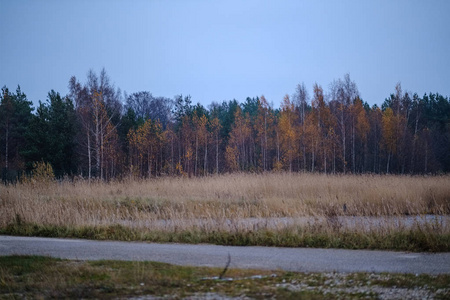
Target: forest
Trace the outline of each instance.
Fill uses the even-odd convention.
[[[123,93],[111,83],[111,80],[104,69],[98,74],[90,70],[84,83],[73,76],[68,82],[69,92],[65,97],[52,90],[44,103],[40,101],[36,108],[19,86],[14,93],[5,86],[2,88],[0,110],[0,162],[3,183],[15,181],[31,173],[36,166],[45,163],[57,179],[78,177],[108,181],[127,177],[144,178],[163,176],[203,176],[220,173],[281,171],[290,172],[311,172],[347,174],[373,173],[380,174],[440,174],[450,172],[450,99],[437,93],[419,95],[403,91],[399,82],[381,105],[370,106],[361,99],[356,83],[347,74],[331,83],[325,92],[321,85],[315,84],[310,92],[302,83],[297,86],[293,95],[286,94],[279,108],[274,108],[264,96],[249,97],[241,103],[236,100],[213,102],[207,107],[193,102],[190,96],[177,95],[171,98],[153,96],[148,90],[129,94]]]

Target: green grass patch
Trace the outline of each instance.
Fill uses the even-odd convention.
[[[131,261],[73,261],[35,256],[0,256],[0,299],[30,298],[28,299],[51,298],[96,298],[101,299],[146,296],[165,296],[171,299],[180,299],[191,296],[205,297],[209,295],[262,299],[360,299],[376,299],[393,290],[400,288],[406,299],[409,292],[420,290],[424,297],[445,298],[450,294],[450,275],[424,275],[353,273],[348,274],[330,273],[303,273],[238,269],[229,269],[226,273],[226,280],[213,279],[223,271],[219,268],[189,267],[176,266],[163,263]]]
[[[26,236],[73,238],[100,240],[139,241],[167,243],[205,243],[221,245],[248,246],[310,247],[317,248],[368,249],[420,252],[450,252],[450,234],[437,232],[418,226],[407,230],[382,232],[374,230],[368,232],[344,230],[324,231],[317,227],[304,227],[294,226],[280,230],[263,229],[254,231],[218,231],[195,228],[190,230],[168,231],[158,231],[147,229],[132,228],[120,225],[102,226],[83,226],[73,227],[69,226],[41,225],[16,222],[0,228],[0,234]]]

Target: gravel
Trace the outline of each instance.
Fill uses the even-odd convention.
[[[320,294],[326,297],[329,295],[338,299],[359,298],[363,299],[367,298],[371,299],[392,300],[397,299],[401,300],[418,299],[450,299],[450,287],[441,289],[434,289],[427,286],[416,286],[409,288],[393,286],[389,287],[381,286],[372,282],[379,282],[388,281],[392,276],[388,274],[380,274],[372,273],[367,276],[367,282],[363,279],[355,281],[350,273],[339,273],[331,272],[321,274],[325,279],[324,284],[318,284],[317,280],[312,276],[302,282],[295,280],[288,282],[284,279],[278,283],[270,283],[265,286],[281,289],[286,289],[293,292],[300,292],[305,291]],[[234,300],[255,299],[244,294],[239,296],[234,297],[212,292],[207,293],[197,293],[180,299],[191,300],[198,300],[202,299],[211,300],[215,299],[220,300]],[[135,300],[156,300],[180,298],[176,295],[151,296],[151,295],[128,298]],[[256,280],[270,276],[253,276],[245,279]],[[211,277],[209,280],[218,280]]]

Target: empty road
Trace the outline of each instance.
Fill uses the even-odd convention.
[[[0,255],[40,255],[67,259],[86,260],[124,260],[155,261],[181,265],[217,267],[224,267],[228,259],[228,253],[231,258],[230,268],[245,268],[279,270],[302,272],[382,272],[405,273],[419,274],[423,273],[432,274],[450,273],[450,253],[414,253],[383,251],[328,249],[296,248],[219,246],[215,245],[162,244],[138,242],[99,241],[72,239],[3,236],[0,236]]]

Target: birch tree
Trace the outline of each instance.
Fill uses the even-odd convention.
[[[289,172],[292,172],[292,168],[293,160],[298,150],[296,120],[296,116],[294,108],[294,104],[290,100],[289,96],[285,94],[281,108],[280,116],[279,121],[279,128],[281,143],[281,147],[283,155],[283,159],[288,167]]]

